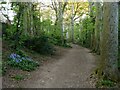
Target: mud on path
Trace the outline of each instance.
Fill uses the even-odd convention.
[[[33,71],[28,79],[23,81],[19,83],[19,87],[24,88],[91,88],[95,87],[94,82],[93,84],[93,80],[90,79],[91,72],[92,74],[96,66],[95,61],[95,57],[92,53],[88,53],[91,51],[87,49],[76,45],[73,45],[73,48],[69,49],[66,49],[68,50],[64,52],[64,55],[61,55],[60,58],[57,58],[51,62],[47,63],[42,66],[40,66],[38,70]]]

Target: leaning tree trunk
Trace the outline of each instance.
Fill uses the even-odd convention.
[[[101,54],[101,66],[102,64],[101,68],[103,75],[107,78],[113,80],[118,80],[118,64],[117,66],[118,62],[117,63],[118,55],[118,3],[116,2],[104,2],[103,11],[104,11],[103,20],[103,25],[102,40],[102,45],[101,49],[102,47]]]

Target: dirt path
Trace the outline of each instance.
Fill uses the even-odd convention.
[[[93,83],[91,83],[90,78],[89,80],[90,75],[93,71],[95,66],[95,58],[91,53],[90,54],[88,49],[74,45],[72,49],[70,49],[61,59],[54,61],[56,62],[49,63],[46,65],[44,65],[38,70],[33,73],[30,79],[21,84],[20,86],[26,88],[89,88],[87,87],[91,88],[94,87]]]

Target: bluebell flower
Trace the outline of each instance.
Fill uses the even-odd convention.
[[[12,55],[15,57],[17,57],[17,54],[13,53]]]
[[[20,55],[13,53],[12,53],[9,58],[13,61],[17,63],[22,62],[24,60],[32,61],[32,59],[27,56],[28,57],[21,57]]]
[[[10,58],[13,58],[14,56],[13,52],[10,56]]]
[[[19,61],[20,60],[16,59],[16,62],[19,63]]]
[[[11,59],[15,60],[17,58],[13,57]]]
[[[20,62],[22,62],[22,59],[18,58],[20,59],[16,59]]]
[[[10,56],[10,58],[15,58],[16,56],[16,54],[12,53]]]

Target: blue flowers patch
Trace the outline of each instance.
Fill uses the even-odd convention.
[[[28,57],[23,57],[17,54],[13,53],[12,53],[9,58],[14,61],[14,62],[19,63],[25,60],[31,61],[33,60]]]
[[[36,67],[39,66],[39,63],[26,56],[21,56],[15,53],[11,53],[13,54],[10,54],[8,61],[8,64],[13,67],[19,68],[26,71],[30,71],[35,70]]]

